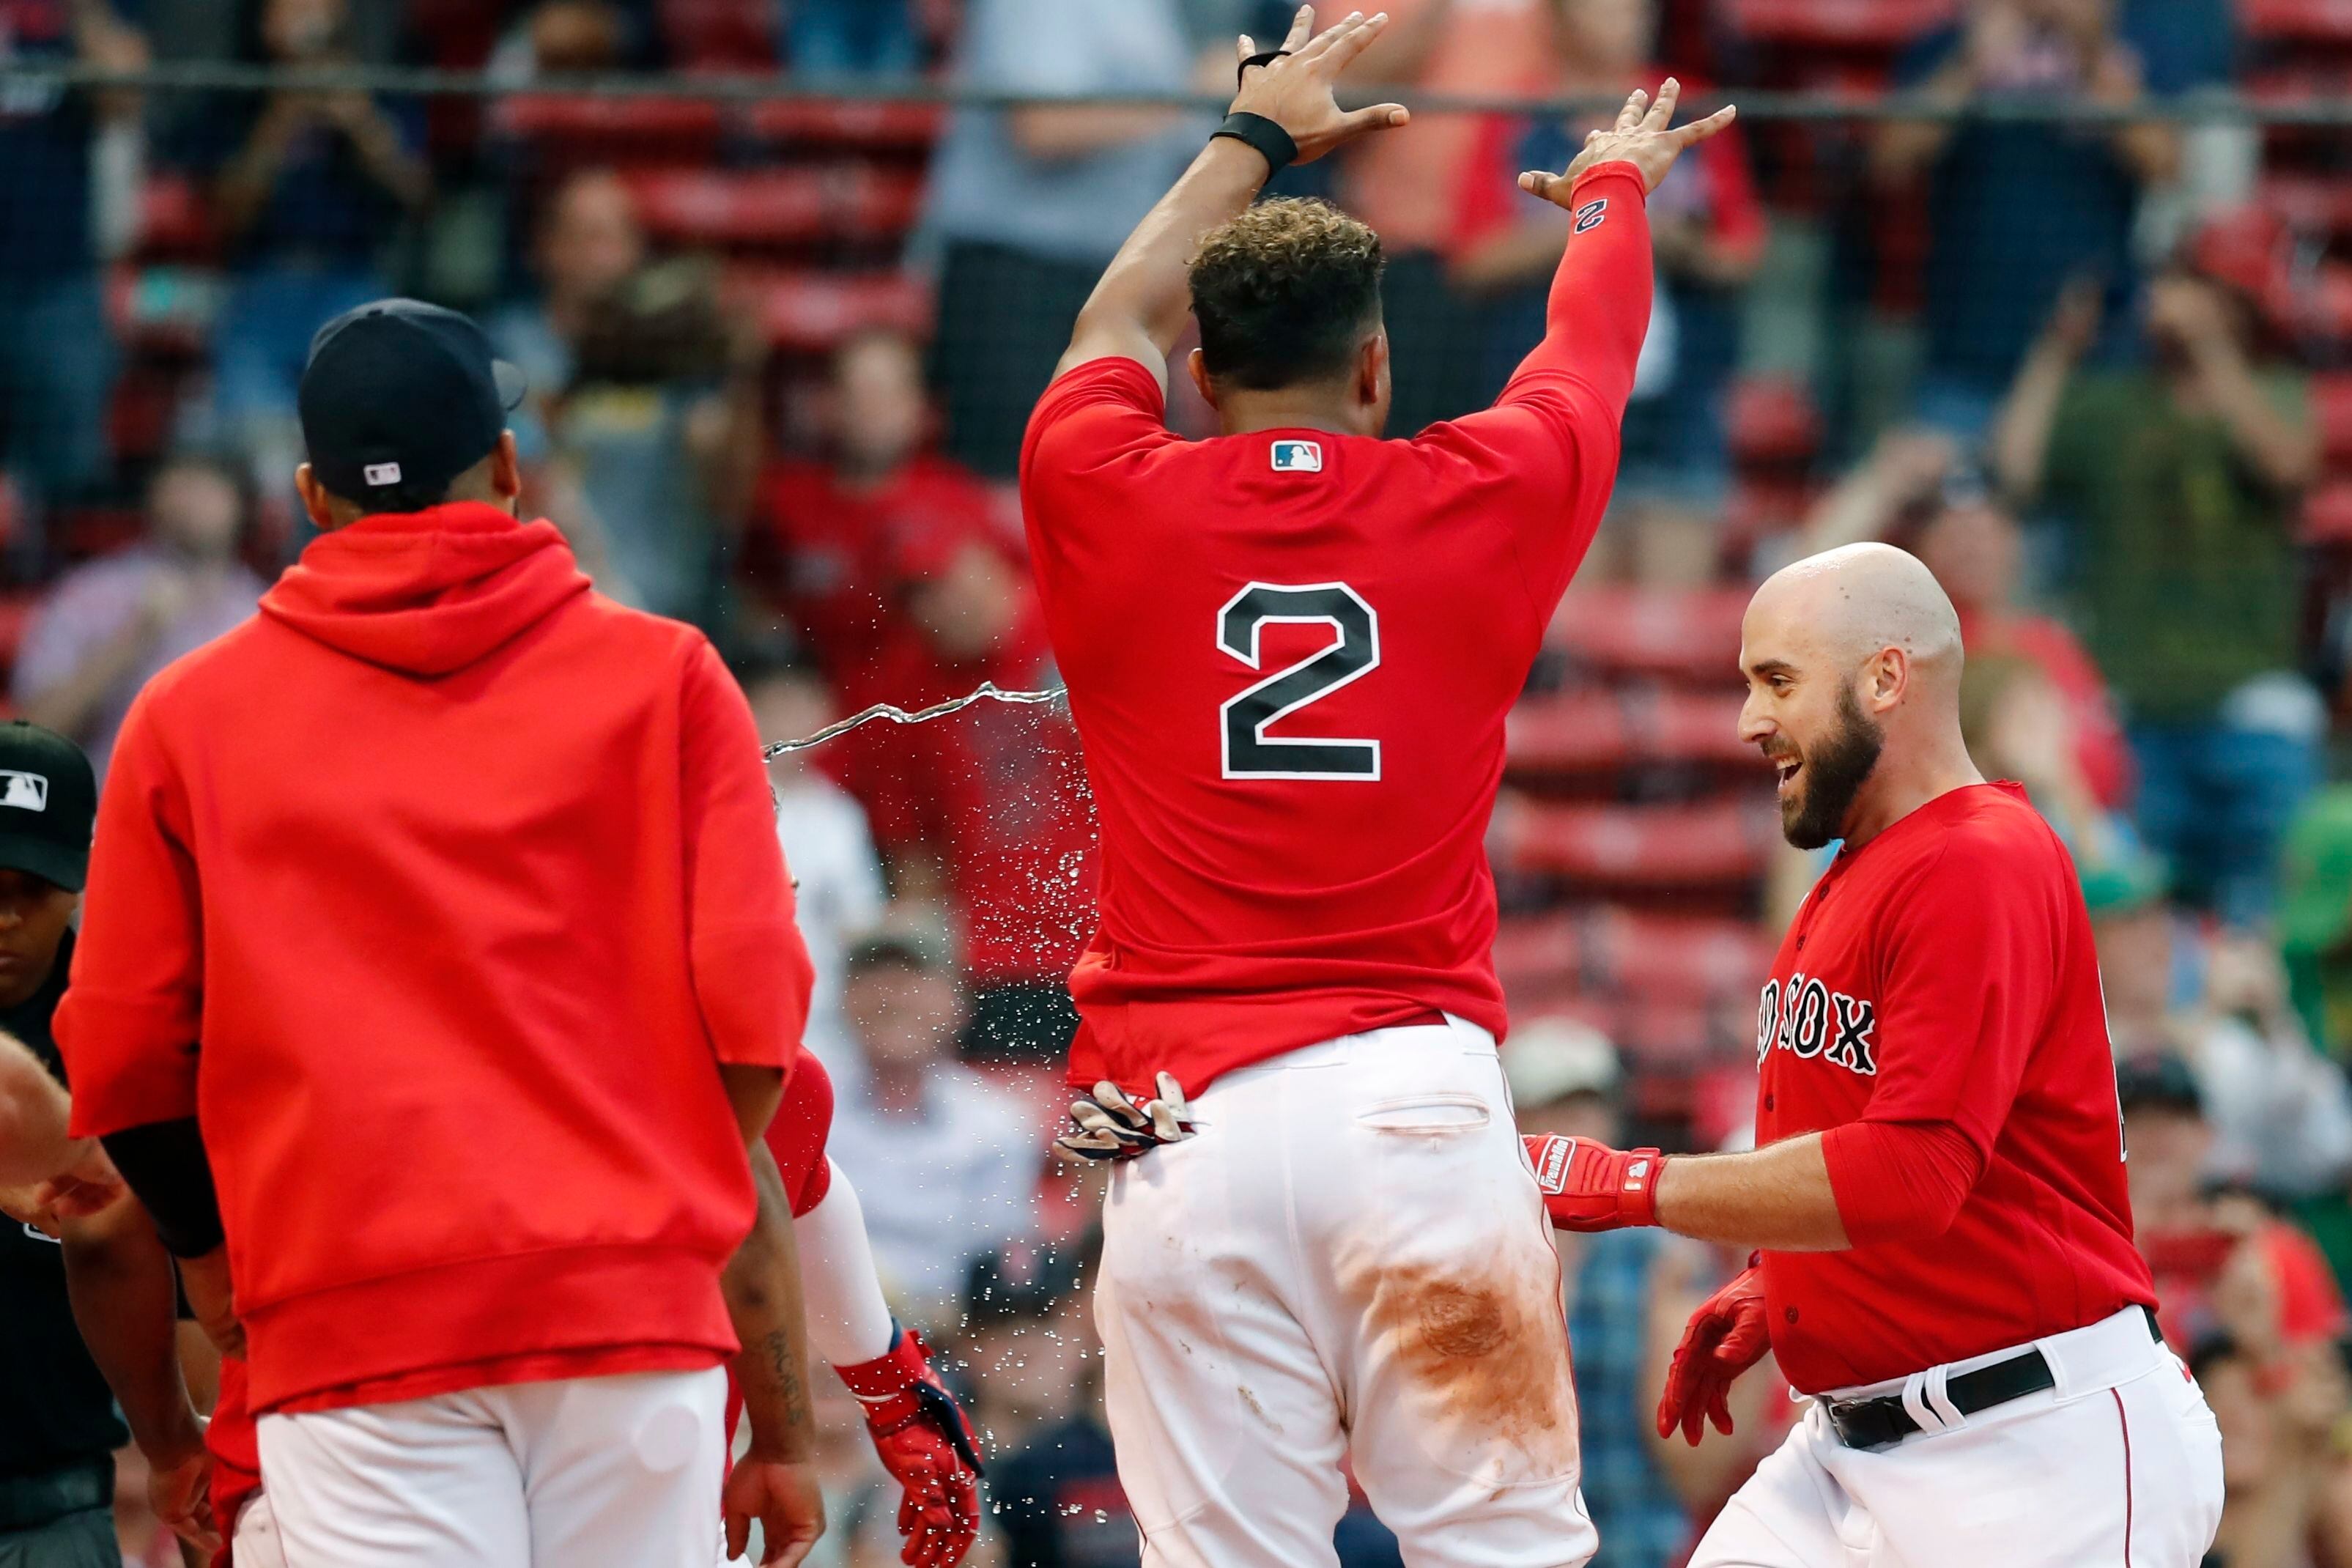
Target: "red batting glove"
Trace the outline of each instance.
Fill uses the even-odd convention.
[[[977,1482],[982,1467],[973,1432],[966,1415],[929,1366],[919,1336],[901,1329],[883,1357],[835,1369],[861,1405],[880,1461],[904,1489],[897,1523],[906,1542],[900,1559],[911,1568],[952,1568],[974,1544],[980,1525]]]
[[[1551,1222],[1559,1228],[1579,1232],[1594,1232],[1656,1225],[1654,1186],[1665,1159],[1655,1147],[1620,1152],[1589,1139],[1556,1135],[1523,1136],[1523,1143],[1537,1177]]]
[[[1707,1420],[1727,1436],[1734,1430],[1727,1396],[1735,1379],[1762,1358],[1769,1346],[1768,1318],[1761,1271],[1751,1265],[1710,1298],[1694,1313],[1675,1352],[1657,1415],[1657,1434],[1664,1439],[1679,1426],[1688,1445],[1697,1446]]]

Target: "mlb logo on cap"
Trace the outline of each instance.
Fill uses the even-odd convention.
[[[1323,466],[1321,447],[1317,441],[1287,439],[1273,441],[1270,453],[1272,469],[1278,472],[1320,472]]]
[[[40,774],[0,769],[0,807],[10,807],[37,812],[46,811],[48,798],[48,780]]]

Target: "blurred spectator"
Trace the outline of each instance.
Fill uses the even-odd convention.
[[[826,448],[821,459],[788,458],[774,464],[761,485],[761,511],[785,563],[784,596],[792,616],[824,669],[859,706],[870,700],[900,700],[902,694],[867,690],[892,616],[886,595],[894,542],[907,536],[958,531],[982,535],[991,529],[995,509],[990,491],[969,470],[933,449],[936,423],[922,382],[919,349],[902,333],[877,327],[853,335],[835,351],[819,416]]]
[[[1009,110],[958,110],[933,162],[925,223],[928,237],[943,246],[934,368],[946,410],[948,451],[962,464],[993,477],[1012,477],[1027,416],[1068,342],[1072,322],[1121,241],[1198,152],[1213,123],[1203,117],[1151,106],[1038,104]],[[1182,0],[970,0],[953,75],[965,88],[1049,97],[1233,90],[1235,60],[1232,33],[1221,30],[1206,49],[1189,33]]]
[[[867,937],[850,952],[845,963],[844,1005],[858,1050],[836,1082],[837,1106],[828,1152],[857,1187],[881,1277],[897,1311],[919,1326],[935,1323],[956,1304],[973,1260],[1035,1233],[1034,1191],[1041,1161],[1040,1140],[1024,1104],[949,1058],[962,1012],[957,984],[936,944],[916,934],[892,932]]]
[[[2235,1568],[2299,1568],[2307,1562],[2313,1511],[2312,1485],[2284,1422],[2276,1390],[2268,1387],[2255,1358],[2226,1334],[2214,1333],[2193,1347],[2188,1363],[2211,1409],[2221,1437],[2224,1489],[2223,1516],[2209,1561]]]
[[[880,867],[864,809],[848,793],[816,769],[807,753],[783,753],[769,760],[780,837],[794,882],[798,922],[814,967],[815,980],[804,1039],[833,1071],[843,1071],[855,1049],[841,1006],[843,973],[849,940],[880,923],[887,900]],[[772,742],[812,734],[835,717],[831,691],[814,669],[791,658],[759,652],[739,656],[733,662],[763,740]]]
[[[229,99],[196,128],[196,163],[213,171],[213,214],[236,265],[214,333],[215,412],[228,434],[247,446],[264,482],[282,483],[300,451],[293,416],[295,391],[312,336],[326,321],[388,292],[385,253],[405,217],[422,209],[432,193],[430,170],[420,155],[423,125],[413,102],[396,110],[362,92],[280,92]],[[261,0],[251,52],[259,62],[289,68],[316,69],[352,64],[343,0]]]
[[[1491,144],[1498,123],[1492,117],[1464,114],[1422,114],[1404,134],[1371,138],[1351,150],[1339,169],[1339,203],[1380,233],[1386,264],[1381,289],[1394,374],[1389,435],[1408,437],[1433,421],[1454,417],[1484,405],[1500,384],[1486,385],[1488,365],[1477,302],[1448,275],[1466,204],[1475,192],[1476,210],[1494,211],[1497,194],[1481,187],[1499,177],[1496,168],[1505,150]],[[1387,32],[1348,72],[1354,90],[1538,95],[1555,89],[1563,73],[1551,0],[1394,0]],[[1501,202],[1518,195],[1506,188]]]
[[[2340,1061],[2352,1050],[2352,786],[2336,784],[2310,797],[2290,827],[2283,855],[2279,936],[2295,1006],[2309,1036]]]
[[[700,261],[679,260],[643,268],[592,300],[580,325],[573,376],[553,411],[549,437],[556,484],[575,487],[581,527],[599,537],[610,565],[597,584],[606,593],[639,607],[718,631],[729,619],[728,570],[759,451],[757,367],[720,311],[713,270]],[[558,515],[570,534],[575,520]]]
[[[523,370],[530,384],[524,410],[533,429],[517,431],[526,462],[543,456],[547,425],[554,407],[576,374],[580,342],[589,328],[593,310],[643,267],[647,258],[646,242],[628,188],[608,169],[576,172],[561,184],[540,214],[530,258],[541,290],[536,298],[506,305],[488,315],[484,325],[499,354]]]
[[[1130,1568],[1140,1561],[1136,1526],[1116,1473],[1111,1439],[1101,1411],[1101,1353],[1077,1273],[1052,1253],[990,1259],[975,1272],[966,1308],[972,1332],[969,1359],[981,1393],[976,1419],[1005,1457],[992,1460],[986,1486],[1004,1542],[1004,1568]]]
[[[2084,870],[2082,888],[2091,913],[2107,1005],[2111,1042],[2118,1060],[2135,1068],[2160,1060],[2183,1064],[2194,1074],[2200,1121],[2205,1129],[2204,1175],[2246,1184],[2282,1197],[2302,1197],[2340,1183],[2352,1166],[2352,1096],[2340,1069],[2313,1050],[2285,997],[2284,976],[2274,952],[2250,938],[2224,935],[2211,942],[2193,1000],[2179,1000],[2175,923],[2165,901],[2160,868],[2142,856]]]
[[[1666,1568],[1692,1540],[1692,1521],[1657,1458],[1654,1413],[1663,1384],[1653,1373],[1651,1342],[1654,1331],[1654,1275],[1665,1253],[1696,1246],[1656,1229],[1628,1229],[1592,1235],[1556,1234],[1565,1284],[1581,1443],[1582,1496],[1601,1540],[1593,1568]],[[1543,1017],[1515,1029],[1502,1056],[1518,1126],[1522,1133],[1586,1137],[1614,1145],[1624,1139],[1618,1098],[1622,1074],[1616,1049],[1598,1030],[1566,1019]]]
[[[2315,782],[2324,710],[2295,668],[2298,604],[2294,534],[2299,490],[2316,476],[2320,450],[2300,374],[2263,354],[2251,301],[2179,267],[2151,285],[2144,321],[2151,363],[2146,369],[2077,373],[2096,307],[2083,290],[2069,295],[2021,371],[1993,439],[2002,484],[2021,500],[2042,495],[2075,529],[2078,593],[2093,650],[2122,702],[2140,773],[2138,822],[2149,843],[2173,864],[2185,897],[2238,924],[2259,922],[2271,910],[2278,844],[2295,809]]]
[[[165,665],[236,626],[254,613],[264,585],[238,556],[253,505],[243,465],[224,456],[185,452],[166,460],[149,482],[146,501],[148,535],[137,544],[68,570],[47,589],[33,613],[12,672],[11,693],[23,716],[76,740],[102,777],[117,731],[139,689]]]
[[[987,704],[918,727],[878,726],[839,742],[844,781],[866,802],[899,897],[943,897],[952,905],[975,996],[963,1051],[971,1059],[1057,1060],[1077,1024],[1065,983],[1094,920],[1094,828],[1076,731],[1061,706]],[[987,680],[1004,689],[1042,689],[1056,682],[1041,613],[1020,554],[999,532],[947,511],[896,539],[888,582],[894,614],[889,637],[865,689],[848,688],[851,706],[883,699],[910,709],[968,694]]]
[[[1873,154],[1876,173],[1890,183],[1929,174],[1928,247],[1924,289],[1927,344],[1916,416],[1965,437],[1985,428],[2041,323],[2068,279],[2089,274],[2123,291],[2131,273],[2130,240],[2141,187],[2171,177],[2179,156],[2173,128],[2156,121],[2110,126],[1975,121],[1891,122],[1878,132]],[[2137,34],[2166,4],[2126,7],[2118,19],[2116,0],[1970,0],[1962,20],[1915,46],[1897,69],[1897,81],[1936,102],[2075,100],[2116,107],[2191,85],[2169,73],[2193,65],[2169,47],[2146,57]]]
[[[126,95],[81,93],[32,81],[0,83],[0,477],[12,477],[37,500],[69,495],[99,479],[107,459],[106,413],[116,358],[101,295],[92,186],[92,145],[102,122],[135,120],[139,103]],[[103,0],[0,0],[0,65],[82,64],[132,70],[147,64],[146,44]]]
[[[2143,852],[2129,822],[2105,807],[2084,771],[2074,710],[2036,661],[2013,653],[1971,651],[1965,666],[1960,696],[1961,733],[1973,761],[1987,778],[2015,780],[2024,785],[2035,807],[2057,833],[2078,865],[2092,869]]]
[[[634,0],[625,6],[610,0],[541,0],[524,12],[499,40],[485,68],[495,79],[517,86],[550,73],[589,72],[652,65],[656,30],[650,0]]]
[[[794,74],[823,78],[913,76],[922,68],[922,40],[911,0],[788,0],[785,32],[786,63]]]
[[[1987,490],[1980,476],[1960,463],[1958,447],[1948,437],[1933,429],[1906,426],[1885,432],[1867,457],[1822,496],[1804,522],[1803,551],[1811,553],[1865,540],[1906,544],[1927,563],[1955,605],[1970,661],[1990,657],[2020,657],[2034,665],[2067,708],[2075,763],[2098,805],[2112,808],[2127,805],[2133,790],[2131,757],[2105,679],[2073,631],[2061,621],[2024,607],[2025,541],[2015,519]]]
[[[1615,503],[1633,506],[1635,528],[1699,535],[1700,548],[1681,551],[1702,580],[1714,571],[1713,534],[1724,488],[1726,453],[1720,392],[1739,351],[1736,290],[1752,277],[1762,256],[1767,228],[1741,138],[1736,130],[1701,145],[1689,169],[1654,192],[1648,206],[1658,274],[1649,329],[1624,423]],[[1573,220],[1567,211],[1527,198],[1514,184],[1519,170],[1564,170],[1589,132],[1611,122],[1611,115],[1597,113],[1557,123],[1485,117],[1479,154],[1465,170],[1453,226],[1450,279],[1456,288],[1488,301],[1482,313],[1484,363],[1475,401],[1490,399],[1543,333],[1546,300]],[[1657,18],[1652,0],[1553,0],[1561,76],[1546,89],[1562,96],[1615,99],[1637,85],[1653,89],[1666,71],[1653,59]],[[1706,97],[1705,85],[1685,81],[1686,97]]]

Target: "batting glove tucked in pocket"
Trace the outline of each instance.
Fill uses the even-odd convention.
[[[1195,1135],[1190,1110],[1178,1081],[1164,1070],[1156,1076],[1158,1097],[1139,1102],[1108,1080],[1097,1083],[1091,1098],[1076,1100],[1071,1107],[1071,1127],[1055,1140],[1055,1147],[1073,1156],[1089,1160],[1122,1161],[1136,1158],[1155,1147],[1181,1142]]]

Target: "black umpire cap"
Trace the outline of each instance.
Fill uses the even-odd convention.
[[[67,737],[21,720],[0,723],[0,868],[27,873],[69,891],[79,892],[86,883],[97,801],[97,787],[90,763],[80,748]]]
[[[487,336],[472,320],[457,312],[410,299],[393,298],[363,305],[324,324],[311,342],[297,399],[306,447],[314,473],[331,494],[358,504],[394,493],[436,495],[493,450],[526,386],[520,369],[496,358]]]

